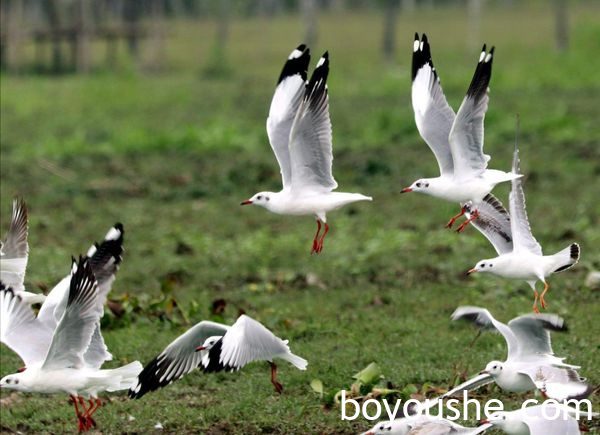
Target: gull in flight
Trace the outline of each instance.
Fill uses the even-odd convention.
[[[578,421],[574,418],[579,412],[579,417],[586,415],[598,415],[594,413],[585,413],[564,405],[558,404],[544,403],[544,404],[522,408],[514,411],[498,412],[493,414],[487,419],[481,421],[482,424],[489,424],[502,430],[506,433],[512,435],[580,435],[580,431]]]
[[[46,297],[43,294],[28,292],[24,290],[24,280],[28,259],[29,246],[28,245],[28,211],[24,200],[20,198],[13,199],[13,208],[10,226],[4,241],[0,243],[0,279],[6,286],[10,286],[16,294],[20,295],[26,304],[31,304],[42,303]]]
[[[329,70],[329,57],[327,51],[319,60],[310,80],[306,82],[310,51],[305,45],[299,45],[290,55],[283,68],[271,103],[267,124],[267,131],[270,143],[280,167],[283,187],[280,192],[260,192],[240,204],[245,205],[259,205],[274,213],[289,215],[312,215],[316,217],[317,231],[314,237],[311,253],[320,253],[323,248],[324,240],[330,228],[326,219],[326,213],[356,201],[372,201],[371,197],[356,193],[332,192],[338,187],[332,173],[332,129],[329,114],[328,89],[326,83]]]
[[[474,428],[465,427],[443,418],[425,415],[416,415],[392,420],[379,422],[369,430],[361,435],[474,435],[482,433],[492,426],[490,423],[484,424]]]
[[[570,268],[578,262],[580,255],[580,248],[577,243],[573,243],[566,248],[553,255],[543,255],[541,246],[532,234],[527,215],[525,204],[525,198],[521,179],[514,179],[512,185],[509,200],[509,215],[499,201],[486,203],[485,208],[480,208],[476,226],[492,244],[499,255],[494,258],[481,260],[471,269],[466,273],[484,272],[511,279],[521,279],[527,281],[534,293],[533,311],[538,312],[538,297],[543,308],[547,307],[545,296],[549,286],[545,279],[549,274],[561,272]],[[516,145],[513,160],[513,172],[519,171],[519,158],[518,149]],[[543,292],[539,296],[535,286],[538,280],[544,283]]]
[[[137,384],[130,389],[129,394],[130,398],[139,398],[147,393],[166,386],[179,379],[196,368],[200,368],[204,372],[235,371],[254,361],[268,361],[271,368],[271,381],[278,393],[283,392],[283,386],[276,380],[277,367],[273,361],[275,357],[285,360],[301,370],[305,370],[308,364],[306,360],[290,352],[288,341],[279,338],[257,321],[245,315],[241,315],[232,326],[208,321],[202,321],[177,338],[149,363],[139,375]]]
[[[548,314],[529,314],[518,317],[505,324],[493,318],[487,309],[477,307],[463,306],[456,309],[452,316],[453,320],[466,319],[485,329],[492,329],[500,333],[507,343],[508,353],[506,361],[491,361],[480,374],[449,391],[441,397],[446,398],[463,391],[473,390],[489,383],[494,382],[504,390],[517,393],[538,389],[547,397],[560,401],[586,398],[593,390],[576,371],[579,367],[564,363],[564,358],[555,357],[552,349],[549,331],[566,331],[567,329],[563,319],[556,315]]]
[[[113,392],[130,388],[135,382],[137,375],[143,369],[139,360],[116,369],[101,370],[100,366],[106,359],[107,350],[100,333],[100,319],[103,314],[103,306],[99,298],[98,284],[93,272],[90,258],[80,257],[79,262],[74,265],[69,283],[69,287],[56,309],[61,311],[60,318],[54,329],[49,329],[22,299],[9,288],[0,290],[0,307],[2,331],[2,341],[21,356],[26,363],[26,369],[4,377],[0,381],[0,388],[33,393],[68,393],[77,414],[79,431],[87,430],[96,425],[92,416],[101,404],[97,394],[103,391]],[[85,398],[89,398],[89,409],[85,405]],[[82,406],[83,412],[79,409],[78,404]]]
[[[424,33],[421,39],[415,34],[412,65],[412,101],[417,129],[436,157],[440,171],[440,177],[419,179],[401,192],[418,192],[461,204],[461,211],[448,222],[447,227],[451,228],[456,220],[467,211],[466,204],[470,203],[471,217],[458,227],[459,232],[478,217],[478,207],[497,184],[515,179],[522,175],[486,168],[491,157],[483,153],[484,129],[484,119],[488,106],[488,87],[491,76],[494,48],[487,52],[484,44],[473,78],[456,116],[445,98],[437,72],[433,65],[429,43]]]

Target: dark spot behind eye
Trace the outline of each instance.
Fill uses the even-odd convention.
[[[19,382],[19,380],[15,380],[15,384],[18,384]]]

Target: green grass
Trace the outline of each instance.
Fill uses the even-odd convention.
[[[375,202],[348,207],[330,215],[331,232],[321,256],[308,255],[315,225],[312,219],[274,216],[259,208],[239,208],[239,202],[259,190],[279,189],[278,168],[269,148],[264,125],[275,80],[287,53],[297,44],[301,28],[295,17],[234,22],[228,57],[234,71],[224,79],[211,79],[201,74],[211,51],[212,23],[176,22],[168,42],[168,68],[159,74],[149,74],[121,60],[119,73],[98,72],[88,76],[2,76],[0,114],[2,229],[7,229],[11,196],[23,194],[30,207],[30,259],[26,282],[29,289],[49,288],[68,272],[70,256],[84,251],[116,221],[125,223],[127,251],[111,296],[136,295],[145,305],[168,287],[182,308],[198,303],[190,322],[211,318],[211,303],[220,297],[228,303],[222,319],[231,323],[242,309],[291,343],[292,350],[310,360],[307,373],[282,364],[280,376],[285,388],[283,396],[274,395],[266,364],[253,364],[236,374],[205,376],[196,372],[168,388],[132,402],[117,394],[97,415],[101,432],[149,432],[160,421],[168,433],[353,433],[372,425],[367,421],[341,422],[339,407],[330,406],[330,396],[353,383],[352,375],[374,360],[394,387],[426,383],[446,389],[461,370],[476,374],[489,359],[504,357],[504,342],[490,333],[479,339],[470,355],[468,345],[476,333],[469,325],[450,323],[449,314],[460,304],[485,306],[503,321],[530,310],[532,295],[526,283],[464,276],[464,271],[495,251],[473,228],[460,236],[442,227],[458,207],[425,196],[399,195],[400,189],[419,177],[436,175],[437,165],[416,131],[410,101],[410,55],[414,30],[427,32],[447,98],[456,109],[472,76],[480,44],[467,43],[465,15],[460,10],[440,9],[399,18],[397,63],[386,68],[378,51],[380,15],[322,15],[318,46],[313,48],[313,62],[326,47],[331,53],[330,89],[336,177],[342,189],[372,195]],[[509,169],[516,113],[521,117],[520,147],[532,230],[547,252],[558,251],[573,240],[582,244],[582,260],[575,269],[550,278],[549,309],[567,318],[571,332],[553,336],[556,353],[579,365],[592,384],[600,383],[599,292],[583,285],[587,273],[600,267],[598,180],[600,173],[600,85],[596,73],[600,68],[600,11],[596,5],[572,4],[571,51],[561,56],[552,49],[552,13],[536,2],[537,7],[488,10],[482,23],[482,39],[497,48],[486,127],[486,151],[493,155],[492,168]],[[107,367],[139,359],[145,363],[188,327],[141,313],[119,322],[106,314],[104,336],[116,360]],[[64,396],[44,397],[2,392],[1,430],[57,433],[75,429],[74,416]],[[1,375],[13,372],[21,363],[9,349],[1,347]],[[326,399],[321,400],[309,385],[314,378],[323,381]],[[533,394],[507,396],[512,405]],[[500,186],[496,194],[506,202],[508,187]],[[507,398],[501,391],[491,390],[488,397]],[[181,243],[192,250],[178,255]]]

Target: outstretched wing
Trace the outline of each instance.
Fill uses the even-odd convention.
[[[451,397],[455,395],[464,391],[470,391],[476,389],[493,382],[493,377],[489,374],[485,373],[476,376],[464,382],[453,388],[446,393],[440,397],[443,398]]]
[[[449,137],[449,141],[454,164],[454,176],[460,178],[468,178],[481,173],[486,169],[490,157],[483,153],[484,131],[484,119],[488,106],[489,99],[488,88],[491,77],[494,47],[487,53],[484,45],[471,83],[454,121]]]
[[[24,291],[24,280],[28,259],[28,213],[26,205],[22,198],[15,198],[13,201],[13,208],[10,226],[5,240],[0,247],[0,279],[6,286],[10,287],[17,292]]]
[[[490,193],[484,197],[483,201],[477,206],[478,217],[470,223],[484,235],[493,246],[499,255],[512,252],[513,246],[510,217],[508,212],[497,198]],[[468,202],[466,215],[469,219],[471,216],[471,204]]]
[[[22,298],[9,287],[0,282],[0,341],[16,352],[23,361],[26,367],[43,361],[47,353],[48,345],[52,336],[52,331],[36,320],[35,316],[30,306],[24,302]]]
[[[412,103],[417,127],[420,134],[435,155],[440,169],[440,174],[452,174],[454,166],[449,141],[449,136],[455,117],[455,113],[449,105],[443,92],[439,78],[433,65],[428,38],[424,33],[419,41],[419,34],[415,33],[412,62]]]
[[[71,278],[65,311],[55,329],[47,355],[42,367],[44,369],[55,369],[71,367],[79,368],[84,366],[83,356],[89,345],[95,329],[103,312],[103,306],[98,303],[98,287],[88,258],[80,257],[77,267]]]
[[[222,338],[221,343],[218,361],[220,365],[227,369],[239,369],[252,361],[265,360],[270,360],[275,356],[288,353],[289,349],[286,343],[275,335],[263,325],[255,320],[245,315],[241,315]],[[209,354],[209,359],[213,361],[215,353],[212,352],[213,348]]]
[[[290,134],[293,122],[304,95],[308,64],[310,60],[310,50],[302,43],[289,56],[280,75],[271,104],[266,126],[270,143],[280,167],[284,189],[291,187],[292,173],[289,146]]]
[[[573,399],[579,400],[584,398],[591,394],[593,388],[585,382],[584,378],[580,377],[577,371],[571,368],[565,367],[558,367],[550,365],[537,365],[522,363],[515,367],[517,371],[530,377],[538,389],[544,393],[549,398],[554,399],[560,402]]]
[[[229,326],[209,321],[202,321],[191,328],[171,343],[157,356],[149,363],[145,367],[138,377],[137,385],[129,390],[129,397],[137,399],[149,392],[159,389],[179,379],[200,365],[202,353],[196,352],[196,348],[202,345],[208,337],[221,336],[228,332]]]
[[[292,173],[292,190],[330,191],[336,188],[337,184],[332,175],[332,129],[329,115],[328,94],[326,82],[329,70],[329,60],[327,51],[320,59],[306,87],[302,101],[298,110],[291,129],[289,149],[290,153]]]
[[[452,320],[463,319],[469,320],[478,326],[485,329],[494,329],[503,336],[507,344],[509,358],[511,354],[518,353],[520,344],[517,338],[511,328],[505,324],[496,320],[487,309],[471,306],[459,306],[451,316]]]
[[[512,353],[509,352],[509,359],[516,358],[523,360],[531,356],[539,356],[541,355],[552,356],[553,354],[551,343],[550,331],[567,331],[567,327],[563,318],[553,314],[528,314],[515,318],[508,322],[508,326],[516,338],[519,343],[518,352]]]
[[[521,178],[511,180],[512,187],[509,196],[509,204],[511,220],[511,229],[513,238],[513,242],[515,251],[520,250],[525,250],[537,255],[542,255],[542,248],[532,234],[530,227],[526,210],[525,199]],[[520,162],[518,148],[515,146],[512,169],[513,173],[520,173]]]

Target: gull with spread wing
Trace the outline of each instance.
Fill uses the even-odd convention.
[[[49,330],[34,314],[30,307],[8,287],[0,291],[1,332],[3,340],[25,360],[27,365],[25,370],[3,377],[0,381],[0,387],[25,392],[52,394],[62,392],[70,395],[78,420],[78,431],[87,430],[96,425],[91,415],[101,406],[97,394],[104,391],[112,392],[130,388],[134,383],[138,374],[142,369],[142,365],[137,361],[116,369],[99,370],[105,358],[92,349],[95,333],[99,334],[100,318],[103,313],[103,306],[99,298],[98,285],[92,269],[91,259],[82,257],[73,269],[68,289],[60,303],[62,313],[58,322],[53,330]],[[90,407],[86,410],[84,398],[89,398]],[[82,405],[83,413],[79,409],[78,404]]]
[[[488,418],[480,422],[483,424],[489,424],[511,435],[579,435],[581,432],[579,428],[579,424],[575,417],[590,417],[598,414],[592,413],[581,413],[576,409],[569,407],[565,405],[544,403],[544,404],[522,408],[512,411],[498,412],[493,414]]]
[[[22,198],[15,198],[12,205],[13,209],[10,225],[5,240],[0,243],[0,279],[6,286],[10,286],[14,292],[21,296],[25,303],[30,304],[42,303],[46,297],[42,294],[25,291],[24,285],[24,281],[28,260],[28,254],[29,250],[28,241],[28,212],[26,204]]]
[[[566,331],[567,327],[560,316],[549,314],[532,314],[520,316],[505,324],[495,319],[486,308],[463,306],[456,309],[452,316],[453,320],[466,319],[485,329],[492,329],[500,333],[507,343],[508,353],[506,361],[491,361],[480,374],[447,392],[442,398],[449,397],[466,390],[473,390],[489,383],[494,382],[504,390],[511,392],[523,392],[538,389],[547,397],[560,401],[587,397],[593,390],[576,371],[579,367],[564,363],[564,358],[554,357],[549,331]]]
[[[484,119],[488,106],[488,88],[491,77],[494,47],[488,52],[484,44],[473,78],[456,116],[445,98],[437,72],[433,66],[430,47],[427,37],[423,34],[421,40],[415,33],[412,64],[412,102],[416,124],[420,134],[433,152],[438,162],[440,173],[439,177],[419,179],[401,192],[418,192],[461,204],[461,211],[448,222],[447,227],[451,228],[455,221],[466,212],[466,203],[471,203],[471,216],[458,228],[459,232],[478,217],[478,207],[490,193],[497,184],[515,179],[522,175],[486,168],[491,157],[483,153],[484,131]]]
[[[240,204],[261,206],[274,213],[288,215],[312,215],[316,217],[317,231],[314,237],[311,253],[318,253],[322,251],[325,237],[330,229],[325,214],[356,201],[372,201],[371,197],[356,193],[334,192],[338,185],[332,175],[332,129],[329,114],[329,103],[327,83],[329,68],[329,57],[327,51],[319,60],[310,80],[306,82],[310,51],[305,45],[300,45],[290,55],[281,72],[271,105],[267,122],[267,131],[270,143],[280,167],[283,186],[281,192],[260,192]],[[321,236],[322,225],[324,229]]]
[[[545,279],[549,274],[561,272],[570,268],[578,262],[580,255],[580,248],[577,243],[573,243],[566,248],[553,255],[543,255],[541,246],[532,234],[527,216],[524,193],[521,179],[514,179],[512,183],[512,188],[509,197],[510,216],[498,201],[492,205],[489,201],[484,209],[480,208],[479,213],[482,222],[477,227],[493,245],[499,255],[494,258],[479,261],[474,267],[466,273],[484,272],[511,279],[521,279],[527,281],[534,293],[533,311],[539,312],[537,304],[538,300],[538,293],[535,286],[538,280],[544,283],[543,292],[539,296],[539,300],[543,308],[547,307],[545,296],[549,286]],[[513,172],[518,172],[520,168],[519,153],[516,144],[513,159]]]
[[[177,338],[149,363],[139,375],[137,384],[129,390],[129,397],[139,398],[147,393],[166,386],[179,379],[196,368],[200,368],[203,372],[236,371],[254,361],[268,361],[271,368],[271,381],[278,393],[282,393],[284,387],[276,380],[277,367],[273,360],[277,358],[285,360],[301,370],[305,370],[308,364],[306,360],[290,352],[287,340],[280,339],[259,322],[246,315],[241,315],[232,326],[208,321],[202,321]]]

